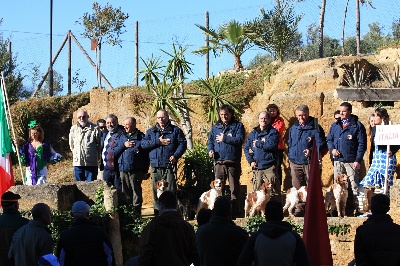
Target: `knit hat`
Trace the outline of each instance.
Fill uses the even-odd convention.
[[[42,256],[39,260],[38,265],[49,266],[60,266],[60,264],[57,257],[53,254],[49,254]]]
[[[90,207],[86,202],[82,201],[77,201],[73,204],[72,209],[72,213],[88,213],[90,209]]]

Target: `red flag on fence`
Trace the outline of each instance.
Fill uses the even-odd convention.
[[[12,164],[11,157],[10,153],[13,151],[12,144],[7,121],[6,112],[6,108],[4,96],[4,92],[0,83],[1,88],[0,97],[0,197],[12,186],[14,185],[14,178],[12,168]]]
[[[311,157],[309,178],[308,182],[307,197],[304,220],[304,226],[303,237],[310,259],[312,266],[329,266],[333,265],[332,253],[331,250],[328,230],[326,213],[324,203],[324,198],[322,192],[321,172],[320,171],[318,159],[318,150],[315,139],[314,141]]]

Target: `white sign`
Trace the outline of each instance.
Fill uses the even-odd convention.
[[[376,125],[375,144],[378,145],[400,145],[400,125]]]

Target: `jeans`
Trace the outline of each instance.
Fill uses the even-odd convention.
[[[98,167],[96,166],[74,166],[74,177],[75,181],[85,181],[89,182],[95,180],[96,180],[98,172]]]

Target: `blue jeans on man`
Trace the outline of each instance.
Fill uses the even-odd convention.
[[[96,180],[98,172],[98,167],[96,166],[74,166],[74,177],[75,181],[85,181],[89,182],[95,180]]]

